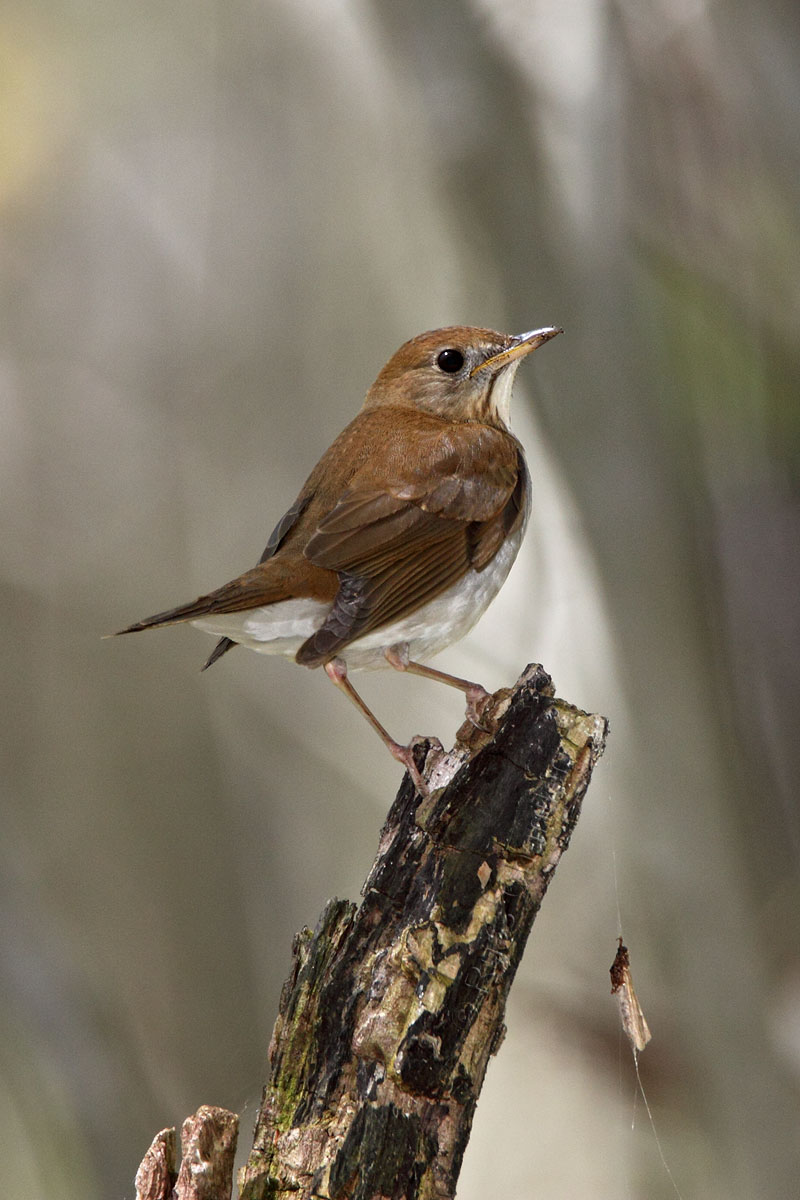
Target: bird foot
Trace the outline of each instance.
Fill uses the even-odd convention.
[[[414,749],[421,744],[427,744],[435,754],[437,761],[444,753],[444,749],[439,739],[416,735],[406,746],[393,741],[387,743],[389,749],[394,758],[404,765],[415,787],[424,800],[430,796],[430,787],[417,766],[414,756]]]
[[[490,728],[482,721],[493,696],[485,689],[477,684],[471,686],[465,693],[467,697],[466,717],[474,727],[483,732],[490,733]]]

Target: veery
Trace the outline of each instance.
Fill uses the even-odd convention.
[[[454,326],[425,333],[406,342],[381,370],[360,411],[320,459],[293,504],[278,523],[257,566],[198,600],[149,617],[119,632],[128,633],[177,622],[188,622],[221,637],[205,666],[209,666],[237,642],[261,653],[283,654],[308,667],[323,666],[329,677],[358,707],[423,793],[427,790],[408,747],[393,740],[358,695],[348,677],[348,670],[391,666],[453,685],[467,694],[468,712],[475,720],[488,694],[481,686],[428,667],[421,662],[468,633],[502,586],[520,547],[530,509],[530,483],[522,446],[508,428],[512,383],[522,358],[562,331],[550,326],[515,336],[473,327]]]

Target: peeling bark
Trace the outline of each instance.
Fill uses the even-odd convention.
[[[137,1172],[135,1180],[136,1200],[171,1200],[178,1171],[177,1164],[177,1137],[175,1128],[161,1130],[154,1138]]]
[[[136,1200],[230,1200],[239,1120],[237,1115],[219,1107],[201,1106],[195,1114],[184,1121],[181,1132],[182,1163],[177,1169],[177,1137],[175,1128],[163,1129],[154,1139],[136,1175]]]
[[[182,1160],[175,1187],[175,1200],[230,1200],[232,1190],[234,1159],[237,1145],[239,1120],[237,1115],[219,1107],[201,1106],[195,1114],[184,1121],[181,1133]]]

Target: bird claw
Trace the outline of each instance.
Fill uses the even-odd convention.
[[[477,729],[489,734],[492,730],[482,721],[493,695],[477,685],[467,693],[466,719]]]
[[[415,787],[423,799],[427,799],[431,793],[430,787],[417,766],[414,755],[415,748],[420,745],[425,745],[429,747],[429,753],[434,752],[437,759],[444,754],[444,748],[438,738],[415,735],[407,745],[392,742],[390,746],[390,751],[397,761],[404,765]]]

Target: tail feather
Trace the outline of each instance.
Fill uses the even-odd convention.
[[[217,643],[214,649],[201,669],[202,671],[206,670],[216,662],[223,655],[237,644],[235,641],[227,637],[221,637]]]
[[[210,596],[199,598],[194,602],[173,608],[138,621],[121,630],[117,631],[117,635],[122,635],[147,629],[183,622],[205,615],[214,610],[214,603]]]
[[[304,559],[282,561],[273,557],[212,592],[193,601],[143,619],[119,631],[120,635],[192,620],[212,614],[239,612],[272,604],[291,597],[304,596],[332,601],[338,588],[338,579],[335,573],[315,566]],[[220,645],[212,654],[208,666],[229,649]]]

